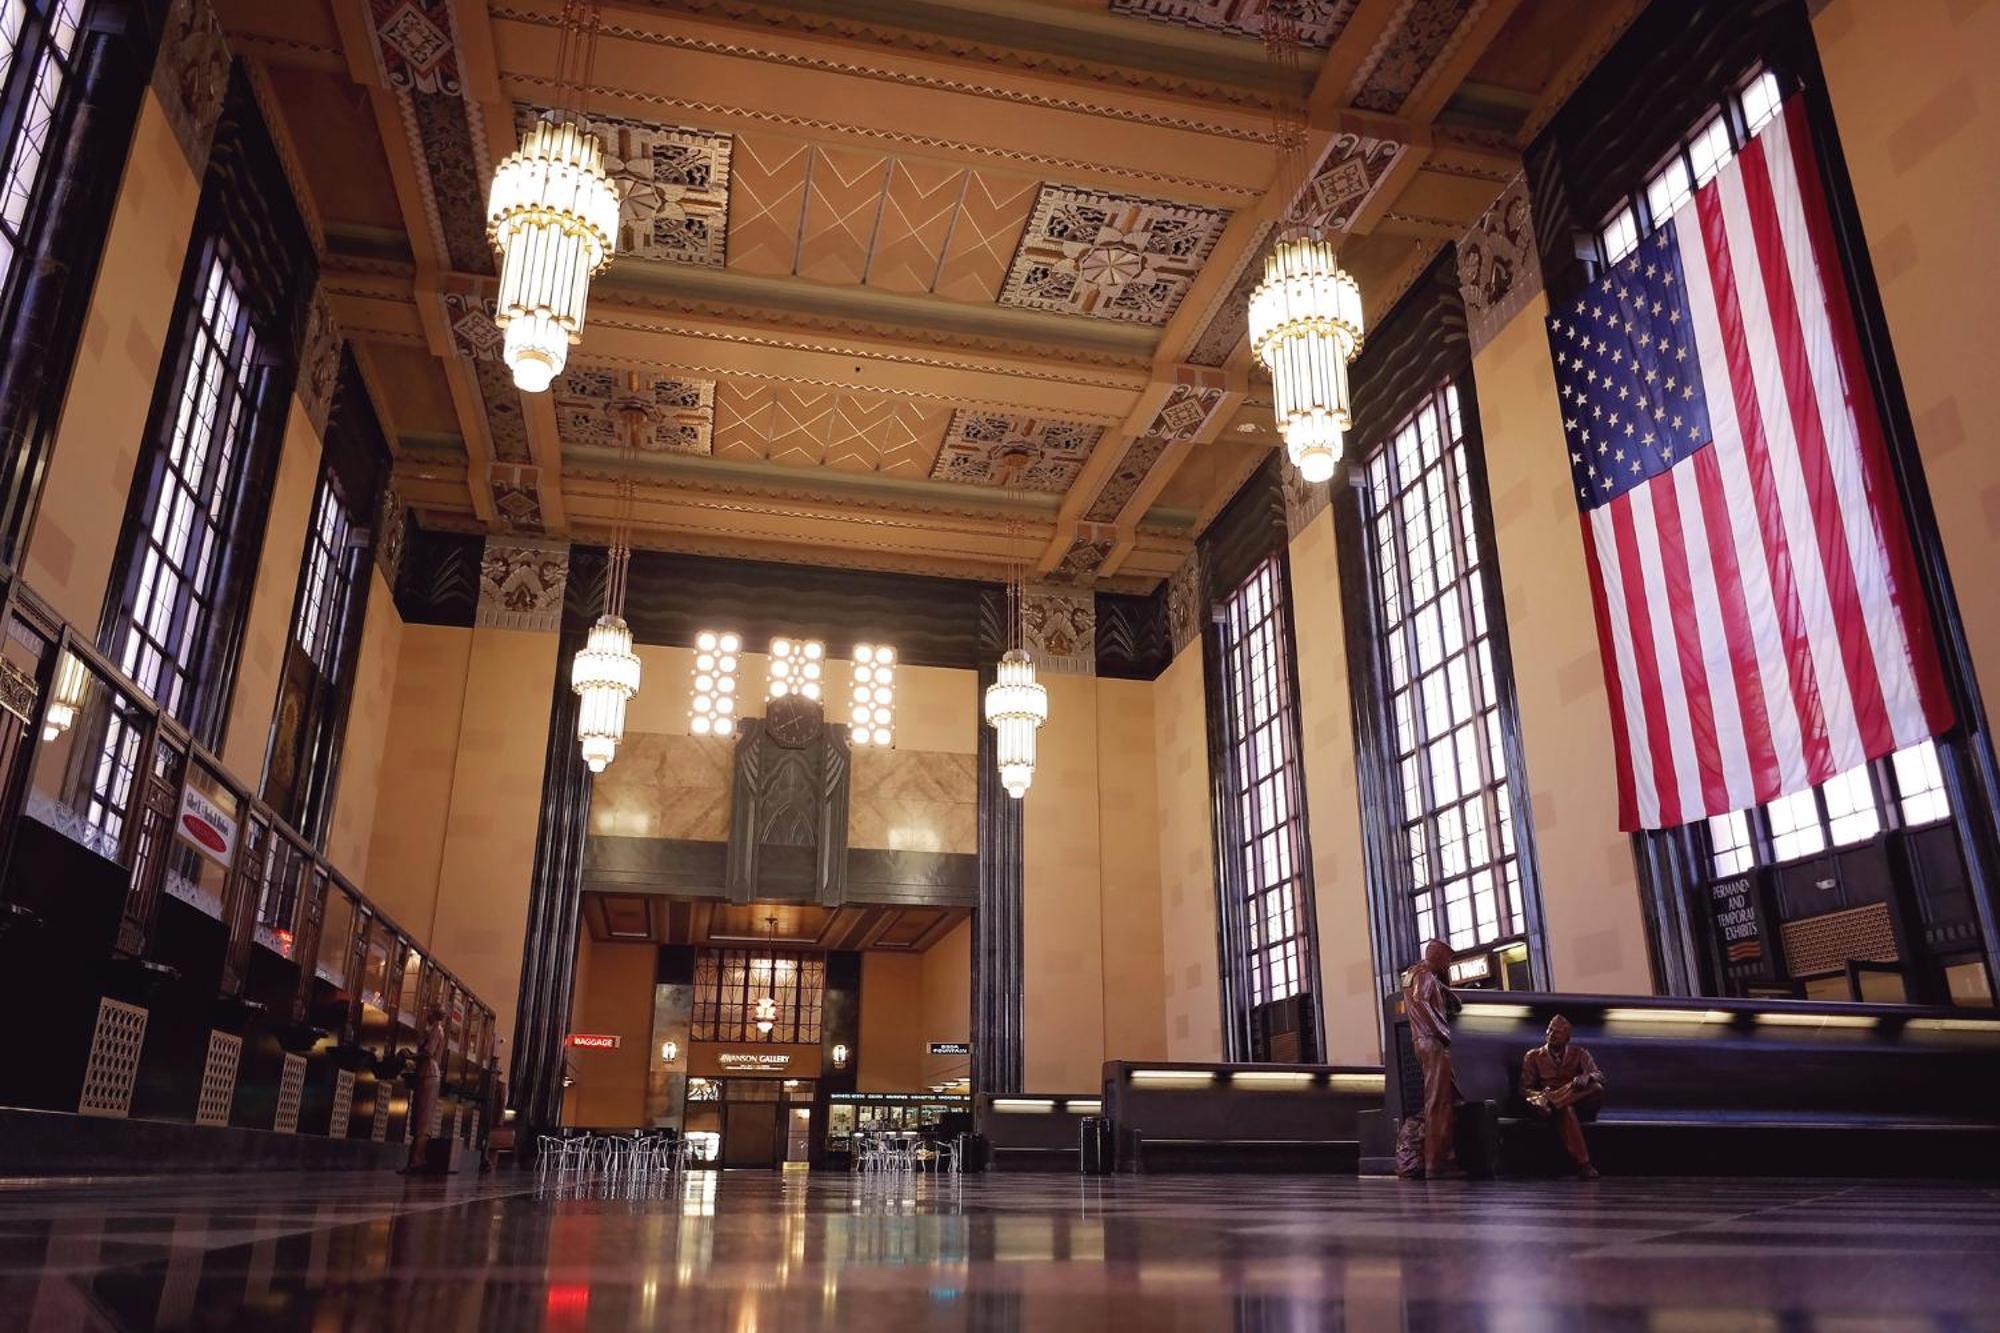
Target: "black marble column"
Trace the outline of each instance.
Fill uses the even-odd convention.
[[[587,624],[594,615],[602,572],[602,552],[575,549],[572,556],[547,732],[547,743],[538,832],[515,1027],[510,1087],[521,1139],[559,1123],[562,1103],[563,1046],[573,985],[580,919],[581,879],[593,780],[576,743],[578,699],[569,686],[568,662],[584,644]]]
[[[1022,942],[1023,842],[1022,803],[1008,795],[998,778],[992,731],[981,718],[978,742],[978,904],[973,917],[972,983],[973,995],[973,1079],[975,1093],[1013,1093],[1023,1091],[1023,946]],[[979,668],[980,697],[995,678],[998,649]]]

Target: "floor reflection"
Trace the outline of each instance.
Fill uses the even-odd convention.
[[[711,1329],[742,1333],[821,1328],[982,1330],[1191,1329],[1276,1333],[1318,1328],[1751,1330],[2000,1329],[2000,1191],[1942,1186],[1680,1181],[1418,1187],[1373,1181],[1284,1178],[878,1177],[697,1172],[644,1190],[538,1186],[529,1178],[401,1184],[368,1177],[221,1177],[0,1192],[0,1327],[67,1333],[114,1329],[484,1330]]]

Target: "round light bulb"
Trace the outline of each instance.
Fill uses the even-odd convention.
[[[709,717],[698,714],[692,719],[691,728],[695,735],[704,735],[710,732],[712,724]]]
[[[740,637],[733,633],[725,633],[719,637],[718,646],[723,653],[732,654],[736,653],[740,647]]]
[[[713,632],[706,631],[699,634],[697,640],[697,647],[704,652],[712,652],[717,646],[717,635]]]

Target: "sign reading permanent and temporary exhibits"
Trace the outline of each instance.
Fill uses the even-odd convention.
[[[1711,913],[1717,940],[1727,962],[1732,966],[1756,964],[1764,960],[1763,919],[1755,881],[1751,876],[1744,875],[1711,882],[1709,887]]]
[[[792,1057],[789,1052],[721,1052],[715,1058],[720,1069],[752,1072],[782,1070],[789,1067]]]
[[[622,1047],[622,1036],[616,1034],[570,1033],[567,1037],[567,1044],[573,1048],[592,1050],[614,1050]]]
[[[237,821],[193,785],[184,785],[175,828],[176,836],[225,868],[231,863],[237,830]]]
[[[971,1052],[971,1046],[969,1042],[953,1041],[930,1042],[928,1048],[930,1056],[969,1056]]]

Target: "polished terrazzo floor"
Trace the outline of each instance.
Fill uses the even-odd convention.
[[[55,1333],[134,1329],[491,1330],[695,1329],[742,1333],[821,1329],[1132,1330],[1489,1329],[2000,1330],[2000,1188],[1933,1184],[1754,1181],[1638,1181],[1419,1184],[1328,1178],[999,1176],[886,1182],[834,1175],[697,1172],[685,1182],[631,1196],[538,1188],[527,1176],[421,1182],[369,1176],[210,1176],[91,1182],[0,1182],[0,1328]]]

